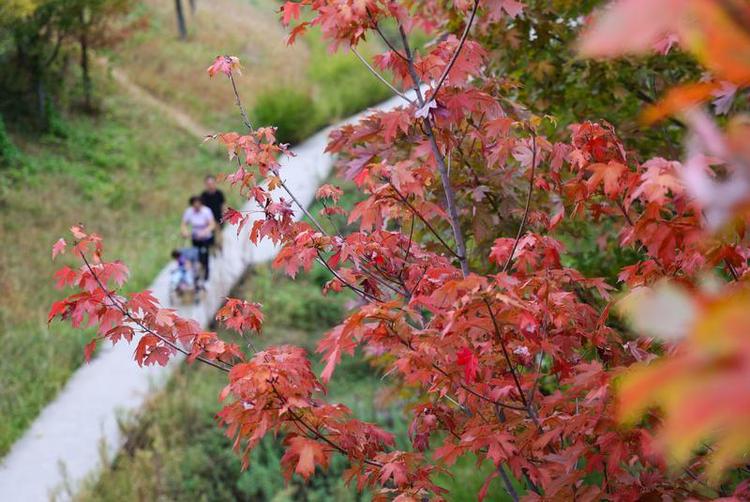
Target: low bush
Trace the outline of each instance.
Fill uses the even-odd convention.
[[[277,138],[280,142],[293,144],[301,141],[311,134],[322,124],[311,98],[308,94],[290,87],[284,87],[265,92],[259,95],[252,110],[252,122],[258,126],[274,125],[277,129]]]
[[[16,147],[8,133],[2,116],[0,114],[0,168],[6,168],[15,166],[20,162],[21,158],[20,152]]]
[[[330,122],[341,119],[365,109],[390,97],[390,90],[383,84],[372,76],[362,64],[351,54],[316,54],[309,68],[310,77],[314,81],[319,83],[315,101],[320,115]]]

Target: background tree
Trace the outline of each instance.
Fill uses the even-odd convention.
[[[8,8],[0,19],[0,66],[3,70],[0,79],[3,99],[0,103],[0,110],[15,121],[22,122],[31,109],[35,125],[49,130],[55,110],[55,102],[64,92],[68,84],[69,60],[78,51],[82,93],[85,109],[92,110],[91,50],[106,45],[112,40],[108,33],[108,24],[116,17],[126,12],[133,3],[129,0],[41,0],[17,5],[22,6],[12,10]]]
[[[187,28],[184,11],[183,7],[182,0],[175,0],[175,9],[176,19],[179,37],[183,40],[187,39]]]

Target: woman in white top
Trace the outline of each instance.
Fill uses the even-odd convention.
[[[197,196],[192,196],[189,200],[189,206],[183,214],[181,225],[181,232],[184,238],[191,237],[193,246],[197,248],[199,252],[199,259],[204,271],[204,279],[208,281],[209,275],[209,249],[214,243],[213,233],[216,225],[212,211],[202,203],[201,198]]]

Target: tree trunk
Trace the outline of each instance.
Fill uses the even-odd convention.
[[[48,129],[49,125],[47,103],[47,96],[46,89],[41,72],[37,70],[35,73],[35,87],[37,102],[37,114],[40,126],[44,130]]]
[[[190,10],[191,10],[191,14],[195,14],[197,6],[197,0],[189,0]]]
[[[175,0],[176,14],[179,35],[180,39],[185,40],[187,37],[187,31],[183,9],[182,0]]]
[[[87,26],[83,23],[79,40],[81,54],[80,65],[82,76],[82,82],[84,98],[84,106],[86,111],[90,112],[93,110],[92,99],[92,83],[90,73],[88,47],[88,39]]]

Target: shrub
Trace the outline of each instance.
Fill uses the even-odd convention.
[[[274,125],[277,129],[277,138],[279,142],[295,144],[303,140],[320,126],[321,122],[311,97],[307,94],[290,87],[286,87],[265,92],[258,97],[252,111],[252,118],[254,125]]]
[[[6,128],[2,115],[0,115],[0,168],[5,167],[11,167],[16,165],[21,159],[21,155],[9,135]]]
[[[310,76],[314,81],[319,83],[320,88],[316,97],[316,103],[320,114],[329,122],[354,114],[388,98],[391,94],[387,87],[372,76],[361,63],[350,54],[326,54],[325,57],[316,57],[310,64]]]

